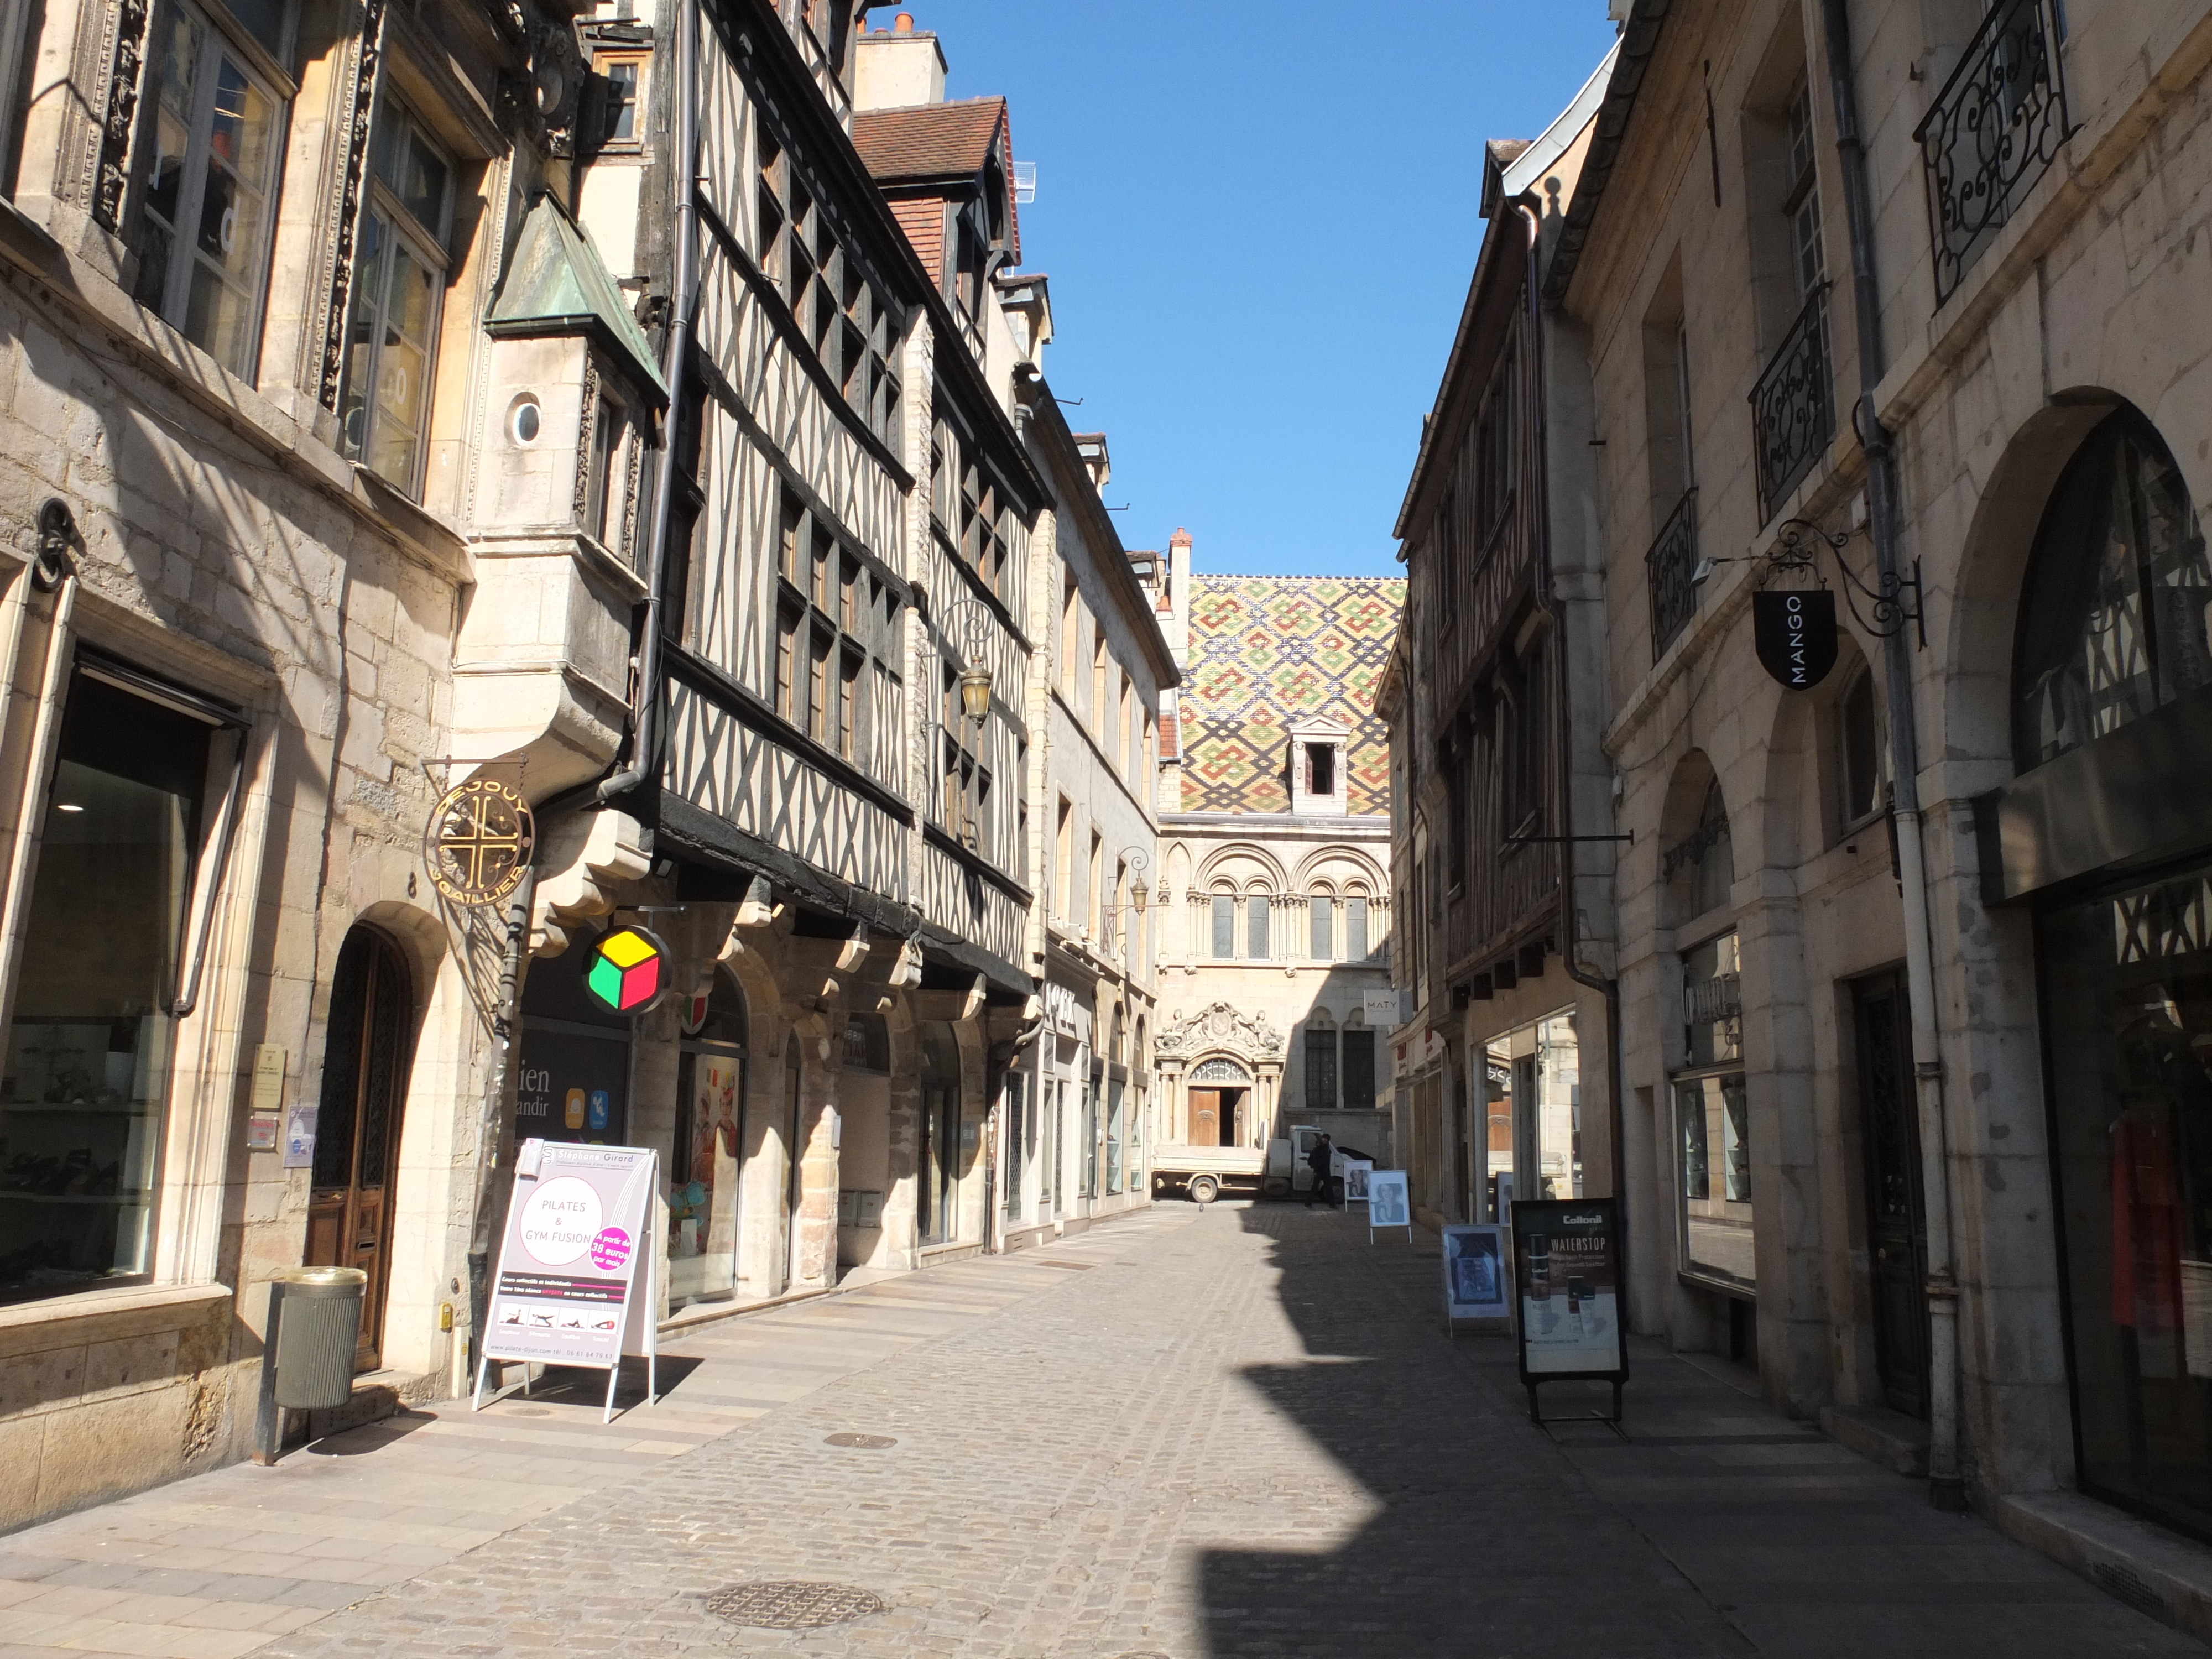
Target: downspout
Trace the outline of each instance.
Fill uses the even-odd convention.
[[[1928,1256],[1926,1288],[1929,1322],[1929,1501],[1936,1508],[1955,1511],[1966,1508],[1958,1449],[1958,1302],[1948,1185],[1949,1164],[1933,975],[1933,951],[1921,810],[1914,693],[1905,639],[1899,627],[1883,640],[1899,868],[1906,939],[1906,973],[1921,1150]],[[1851,260],[1861,389],[1852,421],[1868,458],[1870,531],[1879,579],[1892,592],[1900,574],[1898,475],[1893,436],[1875,414],[1875,393],[1883,369],[1879,287],[1875,272],[1870,187],[1856,108],[1848,12],[1844,0],[1822,0],[1824,33],[1836,118]]]
[[[1615,1206],[1619,1313],[1623,1331],[1632,1329],[1626,1148],[1621,999],[1617,978],[1592,974],[1581,962],[1572,797],[1571,708],[1565,617],[1555,589],[1546,423],[1532,422],[1543,487],[1537,491],[1538,546],[1542,577],[1534,586],[1538,609],[1547,617],[1552,633],[1558,750],[1558,809],[1562,963],[1569,979],[1603,997],[1606,1011],[1613,1196]],[[1540,275],[1540,220],[1524,200],[1516,205],[1528,226],[1526,307],[1536,397],[1543,398],[1545,362],[1539,281]]]
[[[595,798],[603,805],[638,787],[657,769],[658,718],[661,699],[662,611],[674,493],[678,481],[678,441],[698,292],[696,200],[699,188],[698,74],[698,9],[702,0],[678,0],[673,165],[678,180],[669,331],[665,343],[663,369],[669,400],[665,430],[658,461],[652,531],[647,547],[646,614],[631,709],[632,754],[629,765],[599,784]]]

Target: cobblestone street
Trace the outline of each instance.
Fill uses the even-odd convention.
[[[672,1341],[671,1396],[600,1427],[588,1384],[470,1414],[451,1404],[292,1453],[276,1471],[239,1467],[27,1531],[0,1542],[0,1659],[93,1651],[205,1658],[736,1652],[1074,1659],[1243,1654],[1529,1656],[2114,1655],[2203,1650],[1974,1521],[1932,1513],[1917,1485],[1882,1472],[1680,1361],[1639,1350],[1625,1442],[1592,1425],[1548,1433],[1527,1423],[1504,1341],[1442,1337],[1433,1312],[1434,1238],[1374,1243],[1354,1218],[1297,1207],[1166,1206],[1047,1250],[960,1265],[700,1330]],[[727,1588],[781,1583],[841,1586],[880,1610],[812,1629],[762,1628],[716,1616],[709,1599]]]

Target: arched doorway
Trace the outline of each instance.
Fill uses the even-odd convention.
[[[737,1241],[740,1234],[741,1189],[738,1172],[745,1143],[748,1016],[741,990],[726,969],[716,969],[708,994],[687,1007],[679,1048],[677,1126],[671,1173],[670,1303],[672,1309],[735,1293]]]
[[[2081,1487],[2200,1536],[2212,1535],[2212,795],[2202,760],[2212,745],[2212,562],[2180,471],[2156,431],[2133,410],[2117,412],[2092,432],[2061,476],[2034,538],[2015,641],[2011,686],[2015,780],[1998,793],[2002,887],[2034,908],[2051,1144]]]
[[[414,1008],[408,973],[396,946],[375,930],[357,925],[347,934],[337,959],[327,1025],[304,1264],[359,1268],[368,1275],[355,1364],[358,1371],[380,1366],[401,1121],[414,1042]]]
[[[1233,1060],[1218,1057],[1202,1060],[1191,1071],[1188,1094],[1189,1145],[1212,1146],[1243,1146],[1245,1143],[1247,1111],[1251,1080],[1249,1072]]]
[[[957,1042],[947,1023],[934,1021],[924,1024],[920,1045],[921,1097],[921,1138],[916,1160],[918,1243],[927,1245],[949,1242],[954,1236],[961,1105],[961,1061]]]

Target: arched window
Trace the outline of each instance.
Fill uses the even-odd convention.
[[[1327,886],[1316,886],[1310,898],[1310,957],[1318,963],[1335,960],[1335,898]]]
[[[1369,922],[1369,899],[1363,891],[1355,888],[1348,892],[1346,900],[1346,933],[1344,950],[1345,959],[1353,962],[1364,961],[1370,953]]]
[[[1212,894],[1212,956],[1217,959],[1228,960],[1236,955],[1237,902],[1233,890],[1224,888]]]
[[[1699,916],[1728,903],[1733,880],[1732,848],[1729,817],[1719,784],[1717,779],[1709,785],[1692,843],[1692,899],[1689,914]]]
[[[1201,1062],[1190,1072],[1190,1080],[1194,1083],[1250,1083],[1249,1074],[1241,1065],[1225,1057],[1215,1057]]]
[[[2063,475],[2039,530],[2024,595],[2014,661],[2015,762],[2022,770],[2040,765],[2212,682],[2212,643],[2208,643],[2207,610],[2212,604],[2212,565],[2183,480],[2164,442],[2140,416],[2123,410],[2098,427]]]
[[[1863,665],[1850,679],[1836,704],[1837,774],[1841,828],[1849,829],[1872,817],[1883,805],[1885,755],[1872,672]]]

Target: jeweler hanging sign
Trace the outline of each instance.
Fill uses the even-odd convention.
[[[1820,684],[1834,666],[1838,656],[1838,630],[1833,592],[1824,589],[1756,592],[1753,597],[1754,642],[1758,659],[1773,679],[1788,690],[1808,690]]]

